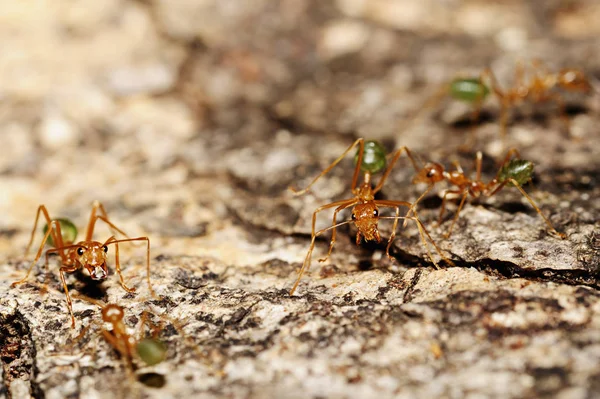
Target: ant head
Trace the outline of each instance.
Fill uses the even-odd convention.
[[[92,279],[95,280],[101,280],[107,278],[108,272],[106,262],[108,247],[100,242],[90,241],[85,242],[81,242],[75,251],[78,262],[89,272]]]
[[[362,234],[366,241],[375,241],[379,242],[381,239],[378,229],[379,211],[373,200],[368,202],[355,205],[352,211],[352,219],[358,230],[357,242]]]
[[[116,323],[120,321],[124,318],[124,313],[123,308],[118,305],[114,304],[107,304],[102,310],[102,318],[104,322],[107,322],[112,324]]]
[[[585,75],[581,70],[568,68],[561,70],[558,75],[558,85],[563,88],[567,90],[586,92],[592,91],[592,87],[589,81]]]
[[[497,180],[502,183],[509,179],[513,179],[515,181],[520,185],[524,184],[531,180],[533,174],[534,164],[530,161],[518,159],[513,159],[508,162],[502,166],[497,175]]]
[[[437,163],[428,163],[421,169],[413,179],[413,184],[422,183],[434,184],[443,180],[444,178],[443,174],[444,170],[443,166]]]

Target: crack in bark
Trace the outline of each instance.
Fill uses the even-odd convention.
[[[577,285],[584,285],[599,290],[600,286],[598,279],[598,273],[590,271],[578,269],[577,270],[559,269],[544,268],[535,270],[523,268],[511,262],[488,259],[481,259],[476,262],[468,262],[459,264],[462,267],[473,267],[484,273],[492,275],[500,275],[506,278],[522,278],[533,281],[544,282],[553,282],[558,284]]]
[[[14,307],[10,313],[0,313],[0,362],[3,368],[3,383],[2,390],[5,390],[9,399],[12,398],[10,386],[13,381],[18,379],[29,382],[29,393],[35,398],[45,398],[44,393],[35,381],[38,373],[36,362],[36,349],[33,341],[30,327],[23,315]]]

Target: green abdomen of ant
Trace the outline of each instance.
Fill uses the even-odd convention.
[[[379,142],[375,141],[366,141],[364,144],[363,156],[362,158],[361,171],[367,173],[377,173],[384,170],[386,167],[386,153],[384,148]],[[354,163],[358,162],[360,148],[355,155]]]
[[[60,226],[62,239],[64,244],[74,243],[78,232],[76,226],[69,219],[63,218],[52,219],[58,221]],[[51,234],[47,241],[51,246],[55,247],[59,243],[55,243]],[[43,229],[44,236],[48,230],[48,225],[46,224]]]
[[[138,342],[136,348],[137,353],[143,362],[150,366],[157,364],[163,361],[166,357],[167,348],[164,343],[156,339],[150,338],[145,338]]]
[[[497,180],[502,183],[509,179],[513,179],[520,185],[524,184],[531,180],[534,168],[534,164],[530,161],[518,159],[512,159],[501,168],[497,176]]]
[[[459,78],[454,80],[450,83],[449,94],[455,99],[471,103],[483,100],[490,92],[488,87],[478,78]]]

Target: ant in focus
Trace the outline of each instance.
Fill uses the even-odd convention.
[[[457,195],[462,197],[450,227],[445,235],[446,239],[450,237],[453,228],[468,196],[475,198],[483,197],[490,197],[494,195],[507,185],[516,187],[546,223],[551,233],[562,239],[566,238],[565,234],[557,231],[549,220],[541,211],[530,196],[520,187],[532,179],[534,164],[530,161],[519,159],[521,154],[515,149],[510,149],[507,154],[495,178],[486,183],[481,180],[482,152],[477,152],[475,161],[476,175],[475,180],[467,177],[458,163],[454,163],[456,170],[448,173],[440,163],[427,163],[416,175],[413,180],[413,184],[422,183],[428,183],[431,189],[436,183],[446,180],[449,184],[457,187],[456,189],[446,190],[443,196],[438,220],[438,224],[441,224],[445,209],[446,200],[448,195]],[[517,157],[511,159],[512,155]]]
[[[307,192],[314,183],[329,172],[349,153],[355,148],[358,147],[355,157],[355,168],[351,188],[353,197],[333,202],[319,207],[313,212],[312,223],[311,241],[309,249],[294,285],[290,292],[290,296],[294,293],[303,275],[309,269],[316,238],[328,230],[333,230],[327,256],[319,261],[323,262],[327,260],[331,254],[336,240],[336,228],[353,222],[357,229],[356,242],[358,246],[363,237],[366,241],[373,241],[380,242],[381,238],[378,228],[378,220],[383,219],[394,219],[391,236],[388,241],[385,254],[392,260],[389,250],[396,235],[398,219],[412,220],[416,222],[422,242],[433,264],[438,267],[436,262],[429,250],[425,236],[427,236],[443,260],[452,265],[454,264],[442,254],[440,249],[433,240],[416,214],[413,203],[404,201],[376,200],[374,195],[381,190],[392,169],[404,150],[413,164],[414,168],[418,170],[415,162],[407,147],[403,147],[391,154],[391,160],[386,168],[387,161],[384,148],[377,141],[369,141],[359,138],[332,163],[325,169],[305,188],[301,190],[289,189],[296,195],[301,195]],[[334,208],[332,225],[319,231],[315,231],[317,213],[330,208]],[[339,212],[352,206],[352,219],[338,223],[337,216]],[[395,216],[380,216],[378,207],[386,207],[395,209]],[[377,185],[373,188],[371,182],[372,174],[384,171],[382,176]],[[410,207],[407,215],[403,217],[399,216],[399,210],[401,206]],[[363,173],[363,184],[357,185],[359,172]],[[418,201],[428,192],[430,188],[422,194]],[[415,216],[407,216],[411,211]]]
[[[589,93],[594,89],[582,70],[571,68],[565,68],[553,73],[547,70],[539,60],[531,61],[529,80],[524,81],[525,69],[521,63],[517,64],[513,86],[506,89],[501,88],[494,74],[490,68],[485,68],[479,77],[454,78],[449,84],[445,84],[439,92],[422,107],[429,108],[438,103],[446,95],[458,100],[472,104],[474,108],[472,119],[473,123],[478,120],[483,102],[492,91],[498,99],[501,107],[500,113],[501,137],[505,138],[507,126],[509,109],[527,101],[535,103],[554,101],[558,106],[568,133],[570,129],[563,98],[555,89],[559,89],[571,92]]]
[[[71,300],[65,278],[65,273],[72,273],[83,268],[87,270],[93,280],[104,280],[108,276],[107,255],[109,245],[115,245],[115,265],[121,286],[128,292],[134,292],[135,288],[129,288],[124,282],[119,259],[119,243],[137,241],[145,241],[147,245],[146,254],[146,263],[148,287],[151,294],[155,296],[150,279],[150,241],[148,237],[129,238],[126,234],[109,220],[102,204],[97,201],[94,201],[86,231],[85,240],[76,243],[77,231],[75,226],[70,220],[62,218],[56,219],[51,219],[45,205],[39,205],[29,243],[25,252],[26,257],[33,242],[36,229],[41,213],[48,223],[44,228],[44,236],[34,260],[31,264],[24,278],[10,284],[13,288],[18,285],[26,282],[34,266],[40,258],[46,242],[53,247],[45,251],[45,266],[47,271],[49,254],[56,253],[60,256],[61,265],[59,269],[60,277],[66,297],[73,328],[75,327],[75,319],[73,313]],[[107,224],[113,233],[118,232],[127,238],[119,240],[113,235],[103,242],[93,241],[92,237],[97,220],[101,220]]]

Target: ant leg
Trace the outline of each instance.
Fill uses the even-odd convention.
[[[119,251],[119,247],[118,242],[114,236],[111,236],[105,243],[105,245],[111,244],[115,244],[115,267],[119,278],[119,282],[123,289],[130,293],[135,292],[135,288],[130,288],[126,285],[123,277],[121,268],[120,264]]]
[[[49,230],[52,223],[52,219],[50,218],[49,214],[45,205],[40,205],[37,210],[34,225],[31,234],[30,239],[25,251],[24,257],[26,257],[30,249],[34,239],[35,233],[39,219],[40,214],[43,214],[47,225]],[[51,234],[55,247],[60,247],[64,246],[62,238],[62,234],[60,230],[60,224],[56,222],[57,229],[53,230]],[[64,262],[66,260],[63,252],[61,251],[59,254]]]
[[[318,261],[320,262],[325,262],[330,256],[332,252],[336,238],[336,234],[337,230],[335,228],[333,229],[328,252],[326,256]],[[333,219],[332,226],[336,226],[337,220],[336,222],[337,215],[340,211],[346,209],[351,206],[354,205],[355,201],[353,200],[347,204],[340,205],[339,207],[335,209],[333,216]],[[314,230],[314,223],[313,225],[313,232]]]
[[[52,221],[46,208],[45,205],[40,205],[37,210],[33,228],[31,234],[30,239],[26,248],[25,252],[24,257],[27,257],[27,255],[30,249],[34,239],[35,233],[39,219],[40,213],[42,213],[47,221],[47,225],[50,226],[51,221]],[[54,235],[51,237],[54,239]]]
[[[466,143],[460,146],[459,149],[464,150],[468,150],[474,147],[476,143],[476,135],[477,131],[476,130],[477,124],[479,120],[483,106],[484,98],[480,98],[475,101],[473,107],[473,111],[471,115],[471,121],[469,129],[469,135]]]
[[[315,177],[307,187],[301,190],[297,190],[290,186],[289,189],[291,191],[296,195],[301,195],[307,192],[314,183],[329,172],[351,151],[358,145],[359,146],[358,157],[353,177],[352,190],[354,190],[358,181],[358,177],[362,163],[362,159],[364,151],[364,138],[359,138],[349,147],[333,162],[316,177]]]
[[[488,78],[491,84],[490,85],[500,103],[501,109],[501,136],[504,141],[506,134],[507,120],[509,103],[509,99],[502,89],[501,89],[495,76],[490,68],[487,68],[481,73],[480,78],[482,81],[486,78]]]
[[[416,201],[414,201],[407,212],[405,216],[407,217],[410,216],[410,213],[413,212],[416,214],[416,207],[419,202],[433,189],[434,185],[435,184],[430,184],[424,192],[418,197]],[[403,228],[405,228],[407,224],[408,220],[409,219],[405,219],[403,223]]]
[[[373,194],[374,194],[381,190],[385,182],[401,155],[403,150],[405,151],[411,162],[416,172],[418,173],[420,169],[417,164],[409,149],[405,146],[404,146],[394,152],[392,156],[392,160],[390,161],[388,166],[385,171],[374,190],[373,189]]]
[[[314,249],[316,237],[326,231],[330,229],[334,231],[338,225],[333,225],[325,229],[319,231],[315,233],[316,221],[316,217],[318,213],[326,209],[343,206],[348,207],[353,205],[358,201],[353,198],[353,199],[337,201],[320,207],[316,209],[313,213],[312,219],[311,242],[309,249],[304,261],[301,269],[298,274],[296,281],[290,292],[292,296],[300,281],[302,276],[308,269],[310,265],[310,260],[312,253]],[[330,250],[332,249],[334,241],[330,242]]]
[[[95,200],[93,203],[92,212],[91,210],[89,221],[86,230],[86,241],[91,241],[97,220],[99,219],[105,222],[109,227],[113,235],[119,233],[127,238],[130,238],[124,231],[120,229],[109,220],[107,213],[103,205],[99,201]],[[99,213],[99,215],[96,214]]]
[[[430,184],[426,189],[417,199],[412,205],[410,211],[409,209],[409,213],[412,209],[416,209],[416,205],[433,189],[434,185],[435,184]],[[408,212],[406,216],[410,216]]]
[[[132,372],[133,372],[133,354],[130,345],[127,341],[128,337],[127,335],[119,337],[122,339],[118,338],[109,331],[102,329],[102,334],[106,341],[119,353],[126,365],[126,368]]]
[[[447,232],[444,236],[447,239],[451,236],[452,230],[464,205],[465,202],[468,195],[468,191],[465,191],[463,195],[460,203],[457,210],[450,227]]]
[[[383,219],[392,218],[396,219],[396,220],[401,218],[413,220],[417,223],[417,228],[418,228],[421,241],[430,259],[436,268],[436,269],[440,269],[438,265],[431,253],[428,245],[426,237],[428,238],[431,243],[434,247],[436,251],[440,256],[447,264],[451,266],[456,266],[453,262],[445,256],[443,254],[441,250],[435,242],[423,224],[420,220],[416,212],[414,217],[407,217],[409,216],[402,217],[398,216],[390,217],[382,217]]]
[[[97,220],[96,213],[98,209],[101,205],[98,201],[95,200],[92,205],[92,209],[86,230],[85,240],[87,241],[91,241],[93,234],[95,226],[96,220]]]
[[[541,71],[541,75],[544,76],[550,75],[550,73],[548,69],[542,60],[536,58],[536,59],[531,60],[531,66],[534,71],[536,70],[540,70]]]
[[[144,310],[141,315],[140,319],[138,335],[138,341],[142,340],[144,337],[144,327],[148,321],[148,312]]]
[[[482,154],[479,150],[476,154],[475,164],[476,172],[476,182],[480,182],[481,180],[482,159]]]
[[[453,160],[452,163],[453,166],[455,167],[456,171],[460,173],[460,174],[464,174],[464,172],[460,164],[457,160]]]
[[[315,244],[316,234],[313,234],[313,237],[311,238],[311,242],[306,256],[302,266],[299,272],[295,282],[293,286],[290,291],[290,296],[292,296],[297,288],[301,279],[303,275],[308,269],[310,264],[310,260]]]
[[[513,179],[507,180],[514,185],[529,202],[536,211],[542,218],[550,229],[550,232],[562,239],[566,239],[567,235],[556,230],[550,221],[542,212],[532,199],[523,189],[517,181]],[[496,190],[492,193],[494,194],[497,192]]]
[[[419,106],[419,109],[414,116],[411,117],[407,124],[401,124],[401,130],[404,131],[408,130],[411,126],[420,121],[425,113],[425,111],[434,107],[440,103],[444,97],[448,96],[450,91],[450,83],[443,83],[430,98],[426,100],[423,104]]]
[[[345,221],[335,225],[330,226],[319,231],[315,232],[316,217],[317,213],[323,210],[344,205],[351,206],[359,202],[355,199],[348,200],[344,200],[321,206],[322,207],[317,208],[313,214],[312,223],[311,242],[306,256],[302,266],[299,272],[296,280],[291,290],[290,291],[290,295],[293,295],[303,275],[308,269],[310,266],[310,261],[311,257],[316,241],[316,237],[329,230],[334,230],[341,225],[349,223],[349,221]]]
[[[507,133],[508,115],[508,106],[502,100],[501,111],[501,117],[500,122],[501,130],[500,135],[501,133],[501,138],[503,141],[506,140]]]
[[[549,219],[545,217],[539,208],[535,203],[531,197],[525,192],[521,186],[516,180],[512,179],[507,179],[507,180],[498,185],[495,189],[485,196],[490,197],[494,195],[498,192],[508,183],[510,183],[514,185],[528,201],[536,211],[543,219],[546,223],[550,229],[551,233],[557,236],[562,239],[566,239],[567,238],[566,234],[558,232],[553,226]]]
[[[395,239],[397,226],[399,218],[399,207],[395,207],[395,215],[394,222],[392,228],[392,234],[391,234],[386,247],[386,254],[388,258],[389,258],[392,262],[394,258],[390,255],[389,251],[393,242]],[[405,227],[408,219],[405,218],[403,227]],[[407,217],[409,212],[412,210],[409,209],[408,213],[407,211]]]
[[[28,269],[26,273],[25,277],[20,280],[14,282],[10,285],[13,288],[18,285],[24,283],[28,278],[33,268],[41,256],[44,247],[47,241],[51,234],[55,231],[57,232],[59,237],[61,237],[60,227],[60,223],[56,220],[52,220],[49,224],[48,229],[42,241],[35,258]],[[66,260],[62,251],[64,247],[62,246],[48,251],[58,252],[63,259],[63,264]],[[63,239],[60,239],[61,244]]]
[[[138,241],[146,241],[147,245],[146,252],[146,262],[147,280],[149,291],[152,296],[156,298],[157,296],[153,288],[152,287],[150,275],[150,242],[149,238],[145,236],[143,237],[120,239],[117,240],[113,235],[105,243],[105,245],[114,244],[116,248],[115,253],[115,265],[117,272],[119,276],[121,286],[127,291],[132,292],[136,290],[128,287],[124,284],[124,280],[121,271],[120,263],[119,258],[119,252],[118,243]]]
[[[520,87],[522,85],[525,68],[521,60],[517,61],[515,68],[514,83],[515,88],[516,87]],[[531,63],[534,70],[536,69],[537,62],[535,60],[531,62]]]
[[[70,314],[71,320],[72,321],[71,328],[75,328],[75,320],[72,308],[72,303],[70,295],[67,286],[64,274],[66,272],[70,273],[75,271],[77,268],[63,266],[59,270],[60,277],[66,297],[68,309]]]
[[[120,265],[119,254],[119,247],[118,243],[115,243],[115,266],[119,279],[120,284],[124,290],[125,289],[128,292],[135,292],[135,288],[130,288],[125,284]]]
[[[411,212],[416,215],[416,210],[414,207],[416,203],[412,203],[404,201],[377,200],[376,200],[375,203],[377,206],[390,207],[395,209],[396,215],[394,218],[394,223],[392,228],[392,232],[388,241],[386,249],[386,254],[390,260],[394,260],[389,253],[389,250],[396,236],[396,233],[398,221],[401,217],[399,215],[399,206],[405,206],[409,208],[405,217],[402,218],[406,220],[403,225],[404,228]]]
[[[520,159],[521,158],[520,153],[516,148],[510,148],[507,152],[507,153],[501,165],[502,166],[503,166],[508,163],[512,156],[513,157],[516,159]]]
[[[454,267],[455,265],[452,261],[445,256],[443,254],[425,227],[420,220],[416,214],[414,220],[416,221],[420,236],[423,244],[426,249],[427,253],[437,270],[439,267],[429,250],[425,236],[426,235],[429,240],[436,250],[436,251],[445,262],[450,266]]]
[[[446,203],[448,194],[457,194],[461,195],[465,192],[462,190],[446,190],[442,198],[442,202],[438,218],[438,225],[441,225],[443,216],[445,212]]]

